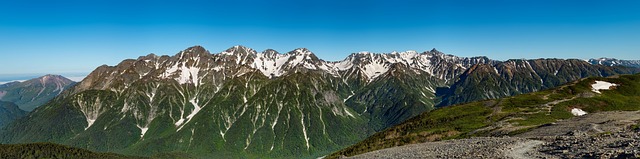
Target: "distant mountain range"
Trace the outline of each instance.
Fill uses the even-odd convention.
[[[214,55],[200,46],[193,46],[172,56],[159,56],[152,54],[134,59],[127,59],[115,66],[104,65],[97,68],[81,82],[64,91],[50,102],[32,111],[28,116],[10,124],[2,132],[2,143],[49,142],[60,143],[96,151],[141,155],[157,155],[166,152],[180,152],[204,158],[225,156],[231,158],[313,158],[322,156],[357,142],[369,135],[441,106],[486,99],[504,97],[551,88],[585,77],[637,73],[640,69],[615,66],[593,65],[581,60],[567,60],[551,59],[498,61],[483,57],[458,57],[433,50],[420,53],[411,51],[380,54],[367,52],[353,53],[342,61],[330,62],[318,58],[309,50],[302,48],[285,53],[268,50],[259,53],[247,47],[235,46]]]
[[[494,99],[526,93],[538,91],[555,87],[571,81],[587,77],[599,76],[604,77],[619,74],[628,74],[637,72],[638,68],[629,68],[617,66],[592,65],[581,60],[573,59],[566,60],[556,59],[537,59],[535,60],[509,60],[492,65],[488,64],[479,64],[472,67],[460,75],[458,80],[447,89],[438,93],[442,101],[439,106],[450,105],[488,99]]]
[[[31,111],[37,107],[42,105],[52,99],[56,96],[61,93],[67,88],[73,85],[75,82],[71,81],[71,80],[59,75],[47,75],[28,80],[21,82],[12,82],[0,85],[0,101],[12,102],[20,107],[20,109],[27,111]]]
[[[637,68],[640,67],[640,60],[620,60],[613,58],[598,58],[596,59],[591,59],[587,61],[590,63],[596,65],[616,66],[620,66],[635,67]]]
[[[30,111],[44,104],[52,99],[69,87],[75,83],[66,78],[59,75],[47,75],[21,82],[12,82],[0,85],[0,127],[3,127],[9,123],[25,115]]]

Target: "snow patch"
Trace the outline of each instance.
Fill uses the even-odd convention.
[[[334,68],[340,71],[351,69],[353,67],[353,63],[347,60],[345,60],[334,64]]]
[[[388,70],[388,68],[383,65],[385,64],[381,63],[373,62],[370,64],[366,65],[361,69],[368,78],[369,82],[373,81],[373,79],[374,79],[383,73],[387,72]]]
[[[347,115],[355,118],[356,117],[345,108],[343,108],[343,110]]]
[[[165,72],[160,76],[163,78],[167,78],[172,75],[176,74],[179,70],[179,76],[174,78],[179,84],[182,84],[191,83],[197,86],[199,86],[199,76],[200,68],[194,67],[186,66],[186,62],[182,63],[177,63],[165,70]],[[199,59],[192,59],[198,63],[199,63]]]
[[[342,101],[345,102],[353,96],[355,94],[351,94],[353,95],[350,95],[346,98]]]
[[[86,118],[88,119],[86,119],[88,123],[88,124],[86,128],[84,129],[87,130],[95,121],[95,119]]]
[[[594,81],[597,83],[593,84],[592,85],[592,91],[596,93],[601,93],[600,90],[609,90],[611,86],[619,86],[616,84],[611,83],[604,81]]]
[[[184,121],[184,119],[180,119],[174,124],[177,126],[181,125]]]
[[[188,101],[194,106],[194,109],[192,111],[186,118],[187,119],[185,123],[184,124],[188,123],[201,109],[201,108],[203,108],[198,105],[198,101],[195,97]],[[177,123],[176,121],[176,126],[183,124],[184,120],[185,119],[180,119]],[[178,132],[182,127],[182,125],[179,129],[178,127]]]
[[[143,137],[147,131],[148,129],[148,127],[142,127],[137,125],[137,126],[141,131],[141,132],[140,138],[144,138]]]
[[[581,116],[586,114],[588,113],[578,108],[573,108],[571,111],[571,113],[575,116]]]
[[[102,104],[99,97],[94,100],[96,101],[91,102],[81,101],[82,97],[78,98],[80,99],[77,99],[76,103],[80,110],[84,115],[87,122],[87,127],[85,127],[85,130],[92,126],[99,116],[101,115],[102,111],[101,112]]]

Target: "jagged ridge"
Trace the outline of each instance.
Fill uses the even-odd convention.
[[[224,155],[235,157],[296,157],[307,158],[320,156],[353,143],[374,132],[401,122],[422,112],[431,110],[437,102],[435,91],[437,87],[444,87],[454,82],[466,69],[482,65],[496,65],[502,63],[484,57],[464,58],[444,54],[436,50],[420,53],[413,51],[378,54],[364,52],[352,54],[341,61],[329,62],[319,59],[310,51],[302,48],[283,54],[270,49],[260,53],[242,46],[235,46],[217,54],[212,54],[200,46],[194,46],[171,56],[158,56],[153,54],[123,61],[115,66],[100,66],[73,88],[66,91],[45,106],[37,109],[27,117],[7,127],[2,139],[6,143],[47,141],[68,144],[92,150],[148,155],[169,151],[185,152],[205,157]],[[40,129],[49,125],[58,125],[45,131]]]

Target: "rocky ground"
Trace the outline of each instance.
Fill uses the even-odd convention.
[[[640,158],[640,127],[639,129],[640,112],[636,111],[631,112],[617,111],[615,112],[605,112],[582,116],[563,121],[536,129],[532,131],[518,135],[521,137],[531,138],[544,141],[546,142],[536,149],[536,151],[564,158]]]
[[[640,158],[640,129],[638,125],[640,120],[640,111],[616,111],[590,114],[547,125],[513,137],[482,137],[415,144],[380,150],[351,157],[355,159],[382,158],[512,158],[516,159],[537,158]]]
[[[553,158],[553,156],[546,155],[532,150],[536,147],[544,143],[542,141],[513,137],[479,137],[476,138],[453,140],[408,145],[404,146],[376,151],[356,156],[349,158],[358,159],[383,158],[401,158],[405,159],[414,158],[494,158],[514,158],[518,159],[523,158]]]

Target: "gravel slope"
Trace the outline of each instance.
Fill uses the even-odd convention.
[[[613,111],[607,112],[595,113],[569,119],[540,127],[514,137],[481,137],[414,144],[380,150],[354,156],[349,158],[358,159],[383,158],[381,159],[434,158],[493,158],[518,159],[541,158],[640,158],[640,129],[632,126],[640,124],[640,111]]]
[[[547,157],[548,158],[553,158],[553,156],[548,156],[534,151],[534,147],[541,145],[542,141],[508,137],[503,138],[499,137],[478,137],[476,138],[453,140],[415,144],[380,150],[351,157],[348,159],[365,159],[376,158],[385,159],[408,158],[485,158],[513,158],[522,159]]]

